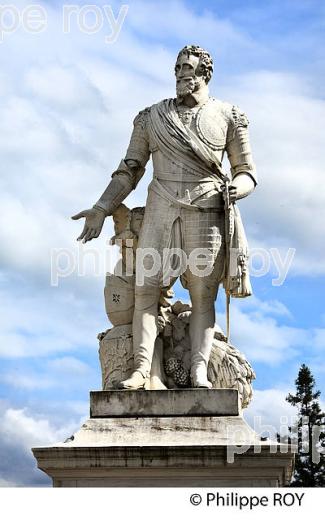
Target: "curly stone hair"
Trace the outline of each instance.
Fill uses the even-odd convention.
[[[188,56],[193,55],[200,58],[199,64],[199,68],[201,73],[204,78],[206,83],[210,81],[213,71],[213,60],[209,52],[205,50],[199,46],[195,45],[186,45],[178,54],[176,62],[177,63],[178,59],[184,54],[187,54]],[[175,73],[176,71],[176,65],[175,66]]]

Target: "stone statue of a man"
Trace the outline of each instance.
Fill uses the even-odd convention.
[[[223,281],[225,269],[225,238],[224,185],[221,165],[225,150],[231,166],[231,181],[229,187],[229,197],[231,203],[248,195],[255,189],[256,181],[247,128],[248,119],[237,107],[209,96],[208,86],[213,70],[213,61],[208,52],[197,46],[186,46],[179,52],[175,67],[177,98],[166,99],[140,112],[134,120],[134,127],[127,152],[100,199],[92,208],[75,215],[73,219],[86,218],[85,225],[79,239],[86,242],[99,236],[106,217],[111,215],[132,190],[136,188],[151,154],[153,162],[153,179],[149,186],[144,218],[137,248],[151,248],[160,254],[167,249],[181,247],[187,258],[198,248],[210,251],[212,259],[212,268],[207,275],[201,276],[196,269],[186,268],[181,277],[182,283],[189,291],[192,307],[190,322],[191,356],[191,379],[193,387],[212,387],[207,377],[207,368],[213,340],[215,321],[215,302],[219,285]],[[120,383],[119,387],[125,389],[141,389],[150,373],[155,340],[157,335],[158,305],[160,290],[165,284],[164,261],[158,273],[145,276],[142,284],[135,284],[135,307],[133,323],[134,370],[130,378]],[[149,254],[143,259],[147,274],[153,264]]]

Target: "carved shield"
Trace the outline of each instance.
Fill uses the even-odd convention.
[[[222,111],[219,103],[215,101],[211,101],[201,107],[197,115],[196,124],[198,134],[202,141],[213,150],[219,150],[224,148],[226,140],[227,130],[227,121]]]

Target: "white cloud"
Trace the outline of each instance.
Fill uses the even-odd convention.
[[[67,423],[64,427],[58,428],[53,427],[46,418],[39,418],[31,416],[26,409],[16,409],[8,408],[5,412],[2,418],[0,429],[2,438],[9,444],[19,445],[28,451],[34,446],[44,446],[53,443],[60,442],[66,438],[67,434],[71,435],[79,425],[73,422]]]
[[[7,480],[7,479],[0,478],[0,487],[15,487],[16,485],[16,483],[12,481]]]
[[[269,388],[264,390],[254,390],[252,402],[244,413],[244,417],[252,428],[261,435],[276,438],[276,433],[278,432],[285,436],[286,427],[294,423],[296,418],[296,408],[287,403],[285,399],[290,390],[288,389]]]
[[[323,328],[318,328],[320,329],[315,329],[314,334],[314,346],[321,351],[325,349],[325,329]]]
[[[318,328],[303,328],[298,326],[294,317],[286,307],[279,300],[264,300],[253,296],[244,300],[232,300],[230,308],[231,342],[244,353],[251,363],[262,363],[273,369],[283,363],[291,363],[306,362],[316,374],[321,373],[324,365],[322,355],[325,343],[325,336],[324,329]],[[225,331],[225,313],[217,313],[217,320]]]
[[[55,288],[49,291],[33,293],[29,286],[20,288],[16,281],[11,283],[10,289],[1,291],[1,297],[6,303],[0,316],[0,357],[14,358],[25,357],[44,357],[50,354],[71,352],[77,349],[81,351],[96,348],[98,342],[96,337],[97,333],[109,326],[104,310],[104,305],[101,288],[95,293],[96,305],[89,304],[82,294],[77,300],[71,291],[59,291]]]
[[[288,308],[281,302],[277,300],[273,300],[263,301],[254,294],[245,300],[244,305],[245,310],[257,309],[261,312],[265,314],[274,315],[278,316],[291,317],[291,314]]]
[[[244,412],[244,417],[252,428],[258,433],[264,436],[269,436],[276,439],[276,433],[280,433],[283,437],[286,435],[288,426],[294,425],[297,419],[298,408],[291,405],[285,400],[289,393],[295,393],[295,388],[286,387],[281,387],[269,388],[262,390],[254,390],[252,401],[249,406]],[[320,407],[324,411],[324,402],[320,400]]]
[[[16,370],[12,372],[8,371],[4,375],[0,376],[0,382],[15,388],[22,389],[29,391],[34,390],[44,390],[50,388],[54,386],[58,386],[58,382],[56,382],[52,379],[45,377],[36,373],[26,374],[21,374]]]
[[[72,401],[67,400],[69,401],[65,401],[65,406],[69,414],[70,413],[71,415],[71,411],[74,415],[81,417],[87,417],[87,416],[89,412],[89,401],[71,400]]]
[[[293,358],[297,357],[307,342],[310,342],[311,332],[301,328],[281,324],[277,319],[278,316],[287,318],[288,314],[286,307],[279,302],[275,301],[262,301],[257,298],[252,298],[251,301],[243,302],[244,301],[237,302],[233,300],[230,313],[231,321],[231,340],[233,344],[243,352],[244,352],[250,362],[262,362],[272,366]],[[220,314],[218,317],[224,329],[225,319],[225,314]]]
[[[28,391],[37,390],[44,390],[57,388],[71,393],[76,389],[84,389],[86,382],[86,390],[88,390],[87,385],[93,385],[99,378],[99,374],[86,363],[72,356],[64,356],[62,357],[38,362],[39,367],[36,369],[31,369],[23,362],[16,365],[14,370],[10,369],[0,375],[0,381],[11,387],[19,389],[24,389]]]
[[[31,449],[33,447],[50,445],[54,443],[62,442],[80,427],[85,418],[84,411],[82,415],[75,411],[68,405],[60,404],[60,415],[56,415],[56,420],[50,419],[49,415],[50,403],[49,408],[44,414],[34,412],[27,408],[17,408],[0,401],[0,486],[38,486],[51,485],[48,477],[36,468],[36,461],[32,454]],[[58,416],[62,424],[56,424]]]
[[[204,45],[218,47],[220,54],[224,52],[224,48],[228,48],[230,41],[232,45],[241,46],[243,50],[251,43],[249,36],[234,26],[230,20],[220,18],[207,9],[203,9],[196,13],[188,8],[183,2],[168,2],[168,9],[166,9],[166,2],[160,1],[151,3],[139,1],[134,8],[129,14],[129,20],[130,25],[142,33],[154,38],[159,38],[159,34],[164,34],[166,40],[172,39],[173,41],[177,40],[178,45],[189,43],[197,44],[198,38],[203,38],[205,42]],[[216,33],[218,36],[218,42],[216,45]],[[156,32],[159,27],[159,33]]]
[[[57,109],[61,111],[69,110],[69,112],[76,110],[79,112],[83,110],[87,112],[93,110],[97,111],[102,102],[100,93],[88,79],[86,75],[82,73],[80,69],[71,67],[66,67],[56,64],[45,67],[32,68],[26,73],[25,80],[27,89],[30,89],[37,99],[41,99],[50,104],[54,113]]]
[[[65,357],[58,358],[48,361],[49,368],[53,369],[59,372],[65,373],[66,372],[72,375],[76,374],[85,375],[90,370],[89,366],[85,363],[76,358],[69,356],[63,356]]]

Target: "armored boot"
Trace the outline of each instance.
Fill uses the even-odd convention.
[[[144,388],[146,380],[146,379],[140,371],[134,371],[130,377],[130,378],[119,383],[118,386],[119,389],[132,389],[134,390]]]
[[[192,387],[210,388],[213,386],[207,377],[207,370],[214,336],[214,312],[210,311],[205,313],[198,312],[192,310],[190,325],[191,353],[191,377]]]
[[[118,388],[123,389],[137,389],[144,388],[146,383],[150,377],[151,367],[155,343],[158,332],[158,304],[160,295],[160,291],[159,287],[153,286],[136,287],[135,294],[135,307],[133,319],[133,342],[134,364],[134,371],[130,378],[119,383]]]

